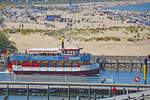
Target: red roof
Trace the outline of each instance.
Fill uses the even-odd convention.
[[[83,49],[84,48],[67,48],[63,49],[60,50],[64,51],[75,51]]]

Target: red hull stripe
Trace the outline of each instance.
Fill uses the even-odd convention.
[[[99,71],[99,69],[93,69],[95,70],[83,71],[70,72],[60,71],[61,72],[57,71],[46,71],[48,72],[42,71],[14,71],[15,74],[25,74],[30,75],[28,74],[32,75],[30,74],[36,74],[49,75],[79,75],[77,76],[82,75],[92,75],[99,74],[100,69]]]
[[[29,52],[57,52],[59,51],[53,50],[29,50]]]

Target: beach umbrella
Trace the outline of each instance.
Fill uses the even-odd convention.
[[[150,24],[149,20],[148,22],[147,20],[145,23],[145,25],[149,26]]]
[[[23,5],[18,5],[17,7],[18,9],[22,9],[23,7]]]
[[[38,11],[34,10],[33,13],[38,13]]]
[[[12,8],[7,8],[6,11],[10,11],[11,9]]]
[[[131,22],[136,23],[136,19],[135,19]]]

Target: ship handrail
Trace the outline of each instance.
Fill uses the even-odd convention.
[[[32,54],[26,53],[28,54],[24,53],[15,53],[11,55],[22,56],[56,56],[61,55],[61,53],[52,54],[46,55],[47,54],[40,55],[36,54]],[[75,56],[80,56],[91,55],[88,53],[80,53],[82,54],[74,55]],[[62,55],[62,56],[63,56],[64,55]]]
[[[96,69],[99,69],[99,67],[97,63],[90,65],[84,65],[79,67],[81,68],[77,67],[71,67],[73,68],[69,67],[22,67],[20,64],[19,66],[13,65],[13,69],[15,70],[24,71],[84,71]]]
[[[15,55],[11,57],[13,61],[14,60],[35,60],[33,61],[40,60],[54,60],[52,61],[57,60],[59,61],[64,60],[62,61],[71,60],[69,61],[76,60],[81,61],[86,60],[90,60],[91,58],[91,56],[90,55],[86,55],[82,56],[84,55],[80,56],[82,55],[68,56],[67,58],[63,56],[59,55],[52,56],[54,55],[48,56],[44,56],[36,55],[38,56],[26,55]],[[71,57],[76,57],[74,59]],[[50,58],[51,57],[53,58]],[[78,58],[79,57],[81,58]]]

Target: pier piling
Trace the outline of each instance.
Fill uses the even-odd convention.
[[[116,61],[116,70],[118,70],[120,65],[117,59]]]
[[[96,100],[96,93],[94,93],[94,100]]]
[[[127,94],[126,93],[126,89],[124,87],[123,89],[123,95]]]
[[[145,58],[144,61],[144,84],[148,83],[146,81],[147,68],[147,58]]]
[[[6,92],[7,91],[6,95],[8,98],[9,94],[9,84],[7,84],[7,88]]]
[[[68,87],[68,100],[70,100],[70,84]]]
[[[140,67],[140,71],[142,71],[143,64],[141,60],[140,64],[141,66]]]
[[[89,85],[89,91],[88,92],[89,96],[89,100],[91,100],[91,87]]]
[[[77,96],[77,100],[80,100],[80,96]]]
[[[29,83],[27,86],[27,100],[29,100]]]
[[[130,71],[132,71],[133,65],[132,58],[130,61]]]
[[[112,97],[112,87],[110,87],[109,92],[109,97]]]
[[[137,92],[139,92],[139,87],[137,85]]]
[[[127,97],[128,98],[129,98],[128,87],[126,91]]]
[[[48,100],[49,100],[49,86],[48,84],[47,92]]]

